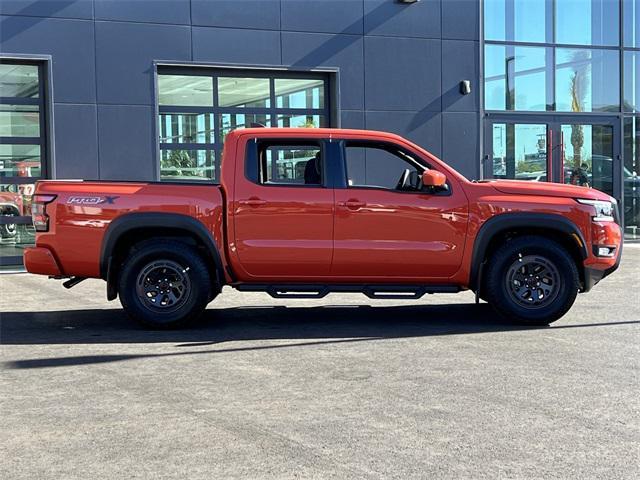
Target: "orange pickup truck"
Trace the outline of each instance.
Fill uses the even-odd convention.
[[[424,149],[392,133],[354,130],[253,128],[233,131],[226,137],[218,184],[204,183],[77,181],[38,181],[32,205],[33,222],[37,231],[36,246],[25,251],[25,265],[29,272],[63,279],[67,289],[86,278],[104,278],[109,301],[119,296],[125,310],[135,319],[153,327],[177,327],[195,319],[226,285],[242,291],[264,291],[277,298],[320,298],[331,292],[361,292],[371,298],[418,298],[427,293],[452,292],[471,289],[506,318],[523,324],[547,324],[565,315],[579,292],[585,292],[619,266],[622,241],[615,199],[597,190],[569,185],[518,181],[470,181]]]

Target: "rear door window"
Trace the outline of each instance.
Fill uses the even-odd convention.
[[[259,180],[261,184],[270,185],[294,185],[321,186],[324,182],[324,164],[320,145],[308,145],[304,144],[296,145],[286,145],[270,144],[261,146],[258,150],[259,164]]]

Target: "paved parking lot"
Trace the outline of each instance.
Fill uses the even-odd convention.
[[[129,322],[116,302],[105,302],[102,282],[88,281],[67,292],[57,282],[24,274],[0,276],[0,335],[2,368],[0,382],[0,479],[28,478],[337,478],[637,478],[640,473],[640,248],[628,247],[620,270],[578,301],[569,314],[549,328],[521,329],[499,322],[486,304],[474,306],[472,294],[431,296],[419,302],[374,301],[355,295],[333,295],[321,301],[276,301],[263,294],[241,294],[227,289],[207,312],[201,325],[188,331],[148,332]]]

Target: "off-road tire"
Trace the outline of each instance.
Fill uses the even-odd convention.
[[[118,291],[122,306],[128,315],[145,326],[157,329],[168,329],[184,327],[190,324],[202,314],[211,297],[212,283],[206,263],[195,248],[180,242],[165,240],[154,240],[144,242],[133,248],[123,264],[119,274]]]
[[[507,241],[497,249],[487,264],[484,279],[483,294],[491,306],[506,320],[525,325],[547,325],[557,320],[567,313],[575,301],[579,288],[579,274],[575,261],[569,252],[558,243],[545,237],[531,235],[519,237]],[[536,265],[540,265],[540,272],[550,271],[541,287],[535,285],[541,285],[540,279],[536,282]],[[527,288],[531,288],[532,294],[527,297],[526,292]],[[549,292],[543,292],[540,288],[545,288]],[[532,285],[523,283],[523,279]],[[538,301],[540,305],[532,305]],[[531,304],[525,305],[528,300]]]

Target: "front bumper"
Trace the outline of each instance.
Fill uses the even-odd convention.
[[[619,266],[620,256],[619,254],[618,260],[615,265],[604,270],[600,270],[595,268],[585,268],[584,275],[584,281],[583,292],[588,292],[601,280],[615,271]]]
[[[52,252],[47,247],[31,247],[24,250],[24,264],[27,271],[31,273],[60,277],[58,276],[63,276],[63,274],[60,267]]]
[[[598,282],[615,271],[619,267],[622,255],[623,245],[623,238],[620,226],[614,223],[597,223],[592,226],[592,251],[590,257],[584,262],[584,283],[582,291],[587,292],[591,290]],[[616,246],[616,252],[614,258],[600,257],[596,257],[595,252],[598,246]]]

